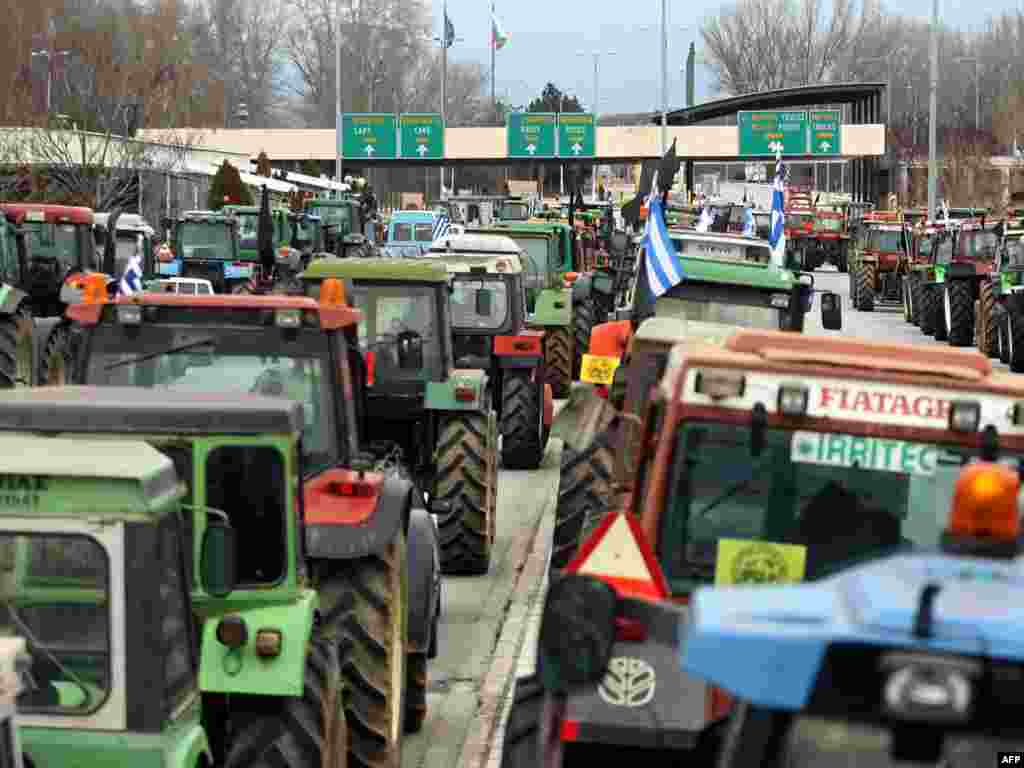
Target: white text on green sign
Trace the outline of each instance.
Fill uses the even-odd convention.
[[[940,452],[935,446],[895,440],[841,434],[797,431],[793,435],[791,449],[791,460],[795,462],[847,468],[859,468],[863,470],[893,472],[912,475],[929,476],[934,475]]]

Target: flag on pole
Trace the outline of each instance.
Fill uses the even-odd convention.
[[[444,14],[444,48],[451,48],[453,45],[455,40],[456,34],[454,26],[449,17],[445,7]]]
[[[492,47],[496,50],[502,49],[507,43],[509,36],[505,31],[497,18],[492,5]]]
[[[786,239],[785,234],[784,189],[785,169],[780,150],[776,156],[776,167],[772,193],[772,207],[771,226],[769,234],[769,243],[771,247],[771,257],[774,264],[781,268],[785,263],[785,251]]]
[[[650,289],[655,298],[659,297],[685,278],[682,264],[671,241],[665,221],[660,192],[656,188],[648,201],[648,215],[644,240],[647,277]]]
[[[435,241],[447,235],[450,229],[450,219],[448,215],[444,214],[439,214],[435,220],[432,233],[432,240]]]
[[[119,284],[119,292],[123,295],[129,295],[142,292],[142,278],[143,274],[142,261],[142,257],[140,253],[136,253],[129,261],[126,267]]]

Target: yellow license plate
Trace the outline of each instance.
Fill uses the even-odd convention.
[[[603,385],[611,385],[616,370],[620,363],[620,359],[612,357],[584,354],[582,358],[580,380],[587,383]]]

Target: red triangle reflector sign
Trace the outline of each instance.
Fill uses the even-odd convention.
[[[636,597],[657,600],[668,599],[670,593],[663,573],[641,530],[638,519],[633,515],[625,512],[609,513],[566,566],[565,572],[597,577],[609,584],[622,596]]]

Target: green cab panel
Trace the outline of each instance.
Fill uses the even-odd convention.
[[[317,592],[305,588],[294,602],[247,608],[209,615],[201,630],[199,685],[201,692],[250,694],[275,696],[302,696],[307,648],[313,624],[313,616],[318,604]],[[217,641],[216,630],[220,617],[229,613],[241,617],[247,625],[247,640],[245,645],[237,651],[228,648]],[[281,653],[278,657],[265,659],[255,655],[255,635],[262,629],[277,629],[283,635]]]
[[[572,323],[571,294],[571,289],[545,289],[538,294],[534,307],[534,313],[529,319],[529,325],[567,327]]]
[[[475,370],[455,369],[445,382],[426,382],[425,409],[432,411],[483,411],[483,399],[487,385],[487,377],[485,371]],[[471,401],[462,401],[456,398],[456,389],[461,387],[471,387],[475,393],[475,398]]]

